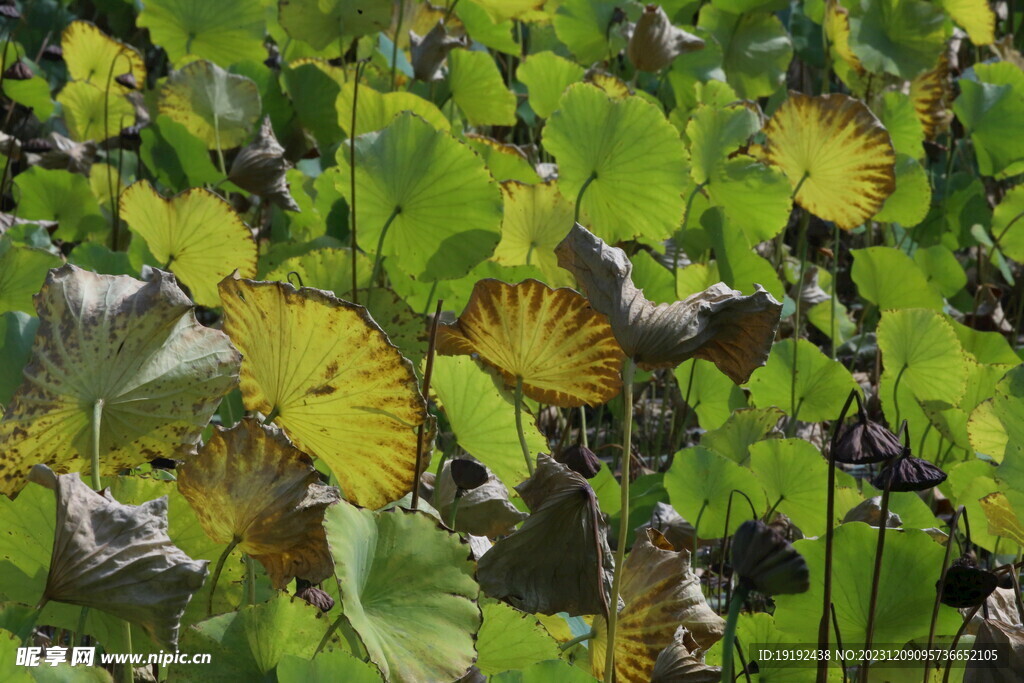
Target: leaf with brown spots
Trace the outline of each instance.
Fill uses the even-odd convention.
[[[769,162],[777,166],[786,174],[794,188],[799,188],[795,197],[798,204],[823,219],[835,222],[839,227],[848,230],[856,227],[876,214],[895,189],[895,153],[888,132],[863,102],[841,94],[810,96],[791,92],[789,98],[780,106],[763,130],[766,136],[765,152]]]
[[[699,646],[705,650],[721,638],[724,632],[724,621],[708,606],[700,587],[700,580],[691,568],[690,553],[685,550],[678,551],[655,529],[640,529],[637,540],[623,566],[621,596],[626,605],[619,612],[616,639],[616,680],[620,683],[645,683],[650,680],[659,653],[673,642],[677,628],[684,625]],[[595,619],[596,636],[591,642],[592,671],[596,677],[603,673],[607,640],[607,625],[602,617]]]
[[[216,287],[220,280],[237,270],[242,277],[255,276],[257,261],[257,247],[248,228],[227,202],[205,189],[193,188],[167,200],[158,194],[148,182],[137,182],[124,191],[120,200],[121,215],[134,232],[144,240],[155,258],[167,269],[175,273],[190,289],[197,304],[211,307],[219,305]]]
[[[554,289],[531,278],[513,286],[491,278],[477,281],[466,309],[454,324],[441,326],[438,331],[438,352],[447,355],[478,355],[483,362],[499,370],[507,383],[514,386],[521,377],[524,393],[535,400],[562,407],[603,404],[618,394],[621,389],[621,369],[624,358],[605,316],[593,310],[583,296],[568,288]]]
[[[227,544],[239,538],[238,548],[263,564],[275,587],[282,590],[296,576],[317,584],[333,574],[333,564],[323,525],[325,509],[340,499],[338,489],[322,484],[309,456],[295,448],[278,427],[259,424],[254,418],[247,417],[228,431],[218,428],[196,457],[177,470],[179,490],[189,502],[207,535],[218,543]]]
[[[199,325],[192,311],[192,305],[171,274],[157,271],[148,283],[126,276],[99,275],[68,265],[51,271],[35,301],[40,320],[25,378],[12,399],[0,424],[0,493],[15,494],[23,487],[32,465],[43,462],[59,472],[91,471],[94,411],[99,410],[99,453],[102,473],[108,475],[158,457],[182,457],[192,449],[223,396],[236,385],[240,356],[223,333]]]
[[[413,488],[416,429],[426,418],[425,401],[419,393],[413,369],[363,307],[340,300],[325,291],[308,288],[298,289],[281,282],[257,282],[231,277],[220,282],[220,293],[225,315],[224,329],[242,353],[241,390],[246,408],[273,416],[299,449],[322,459],[337,477],[345,499],[365,507],[378,508],[405,495]]]
[[[920,74],[911,81],[909,94],[916,113],[923,126],[925,139],[934,140],[938,133],[947,127],[952,117],[948,105],[952,97],[948,55],[942,54],[935,69]]]
[[[632,281],[632,264],[622,249],[610,246],[577,223],[556,250],[560,265],[575,276],[595,309],[607,315],[616,338],[628,356],[632,357],[642,369],[672,367],[691,358],[699,358],[711,361],[737,384],[745,382],[755,368],[765,364],[777,329],[782,306],[758,284],[753,295],[746,296],[719,283],[682,301],[654,305]]]

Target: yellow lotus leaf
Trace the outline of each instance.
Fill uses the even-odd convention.
[[[988,529],[989,533],[1009,539],[1018,545],[1024,548],[1024,524],[1005,494],[1001,492],[994,492],[980,499],[979,503],[988,521]]]
[[[822,219],[832,221],[844,229],[852,229],[871,217],[880,210],[885,200],[895,189],[895,154],[888,132],[862,102],[841,94],[810,96],[791,92],[789,98],[779,108],[765,127],[767,158],[786,174],[794,188],[799,187],[796,202]]]
[[[658,530],[648,528],[639,530],[637,540],[624,563],[620,596],[626,604],[619,613],[616,632],[615,669],[617,683],[645,683],[651,679],[656,659],[662,650],[672,644],[677,627],[681,625],[689,630],[694,640],[705,650],[723,637],[725,622],[708,605],[701,590],[700,580],[691,567],[689,551],[675,549]],[[596,637],[591,642],[591,668],[595,677],[601,677],[604,669],[607,644],[607,624],[602,615],[595,618]]]
[[[357,101],[356,122],[356,136],[383,129],[401,112],[408,111],[418,115],[438,131],[449,131],[451,127],[450,122],[436,105],[429,101],[412,93],[403,91],[382,93],[361,82],[356,98],[354,84],[350,81],[342,86],[336,101],[339,128],[351,137],[349,131],[352,123],[353,101]]]
[[[995,40],[995,29],[996,17],[994,12],[987,0],[940,0],[939,4],[957,24],[964,28],[973,44],[979,46],[992,44]]]
[[[178,468],[178,488],[193,508],[204,530],[211,539],[223,544],[237,541],[240,550],[262,563],[276,588],[283,589],[295,576],[317,584],[333,574],[333,563],[323,524],[325,509],[340,499],[338,489],[322,484],[309,456],[294,447],[278,427],[261,425],[255,418],[247,417],[229,430],[218,428],[196,457]]]
[[[23,383],[16,391],[0,424],[0,492],[11,496],[22,488],[30,468],[40,462],[61,473],[90,471],[96,432],[102,474],[114,474],[158,457],[180,458],[192,449],[223,396],[236,385],[240,358],[223,333],[198,324],[192,305],[170,274],[158,270],[148,283],[126,276],[98,275],[67,264],[50,272],[35,302],[40,322]]]
[[[926,139],[931,140],[949,124],[952,115],[947,105],[951,97],[951,90],[948,55],[942,54],[936,68],[918,75],[910,83],[910,97],[917,115],[923,126]]]
[[[465,310],[454,324],[441,326],[438,330],[438,352],[446,355],[477,354],[483,362],[498,369],[507,383],[514,385],[521,377],[524,394],[540,402],[565,407],[603,404],[618,394],[621,389],[621,371],[624,355],[613,335],[606,316],[594,311],[583,296],[568,288],[553,289],[531,278],[513,286],[490,278],[477,281]]]
[[[226,150],[243,144],[258,121],[262,107],[258,87],[250,78],[231,73],[209,61],[201,60],[192,62],[171,72],[161,89],[159,99],[159,112],[184,125],[210,149]]]
[[[81,81],[74,81],[66,84],[57,97],[62,106],[68,131],[72,139],[79,142],[91,140],[102,141],[118,135],[122,128],[133,124],[136,116],[134,107],[128,99],[114,89],[105,91],[103,86]]]
[[[191,289],[195,302],[205,306],[218,306],[217,282],[237,270],[242,277],[255,276],[257,263],[257,247],[248,228],[234,211],[229,204],[210,191],[195,187],[167,200],[160,196],[148,182],[136,182],[122,194],[120,204],[122,216],[134,232],[143,238],[155,258],[167,269],[175,273]]]
[[[850,45],[849,11],[840,4],[838,0],[830,0],[826,5],[823,27],[826,31],[833,52],[852,69],[858,72],[863,72],[863,66]]]
[[[242,354],[241,387],[245,407],[274,418],[300,450],[323,459],[336,476],[347,500],[365,507],[378,508],[405,495],[412,489],[416,451],[416,429],[426,418],[425,402],[418,390],[413,368],[363,308],[316,289],[295,287],[281,282],[256,282],[233,277],[224,279],[219,286],[224,313],[224,329]]]
[[[547,0],[469,0],[475,4],[483,8],[494,23],[500,23],[512,18],[520,18],[542,8]]]
[[[130,89],[118,83],[114,79],[122,74],[131,73],[140,85],[144,83],[147,73],[143,57],[135,48],[108,36],[93,24],[85,21],[74,21],[65,28],[61,37],[61,45],[64,59],[70,79],[77,81],[86,81],[105,89],[109,83],[110,90],[120,93],[127,93]]]
[[[558,267],[554,250],[565,235],[565,226],[572,221],[574,213],[573,205],[561,195],[555,181],[529,185],[515,181],[508,181],[502,184],[504,207],[501,229],[501,240],[494,252],[493,259],[505,266],[537,265],[548,282],[555,285],[569,285],[571,281],[566,272]]]

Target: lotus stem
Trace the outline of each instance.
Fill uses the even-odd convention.
[[[831,275],[830,300],[831,298],[830,320],[831,356],[832,360],[837,360],[837,350],[839,346],[838,333],[836,326],[837,286],[837,280],[838,264],[840,249],[840,228],[834,223],[832,268]],[[828,61],[828,56],[826,53],[826,69]],[[825,88],[827,92],[827,78]]]
[[[900,411],[898,399],[898,390],[903,374],[909,365],[904,364],[897,375],[894,385],[893,392],[893,398],[895,417],[894,425],[900,425]]]
[[[357,117],[357,107],[359,87],[362,72],[365,68],[365,62],[359,62],[355,69],[351,123],[349,132],[350,180],[350,198],[349,207],[351,223],[350,234],[350,240],[352,264],[352,302],[358,304],[357,258],[358,250],[357,240],[356,183],[356,173],[355,146],[354,142]],[[392,75],[392,90],[394,78]],[[369,286],[373,286],[372,279]],[[400,5],[404,7],[404,2]]]
[[[961,637],[976,614],[985,603],[984,602],[971,609],[964,619],[953,639],[949,649],[951,653],[956,650],[958,644]],[[947,661],[943,677],[943,683],[948,683],[951,668],[953,660],[951,656]]]
[[[962,515],[966,513],[966,506],[960,505],[949,523],[950,533],[947,539],[946,547],[941,567],[940,576],[932,611],[927,644],[927,650],[931,650],[934,643],[935,630],[946,577],[951,555],[954,537],[956,533],[958,521]],[[925,657],[923,683],[928,683],[928,674],[931,662]]]
[[[742,607],[750,589],[741,583],[737,587],[730,603],[723,640],[722,661],[722,683],[730,683],[734,680],[733,663],[734,654],[733,654],[738,618]]]
[[[634,358],[627,358],[622,369],[624,409],[623,446],[620,489],[621,493],[621,505],[619,530],[615,561],[615,567],[608,620],[608,634],[604,678],[604,683],[614,683],[615,640],[618,611],[618,599],[629,532],[629,495],[631,460],[631,440],[633,413],[633,382],[636,366]]]
[[[85,626],[89,609],[88,607],[82,607],[80,613],[76,631],[72,632],[70,640],[71,646],[74,648],[80,636],[82,639],[82,645],[85,646],[85,636],[86,638]]]
[[[525,436],[522,423],[522,377],[518,375],[516,379],[515,396],[515,419],[517,432],[521,448],[527,465],[528,473],[532,476],[534,472],[533,460]]]
[[[838,656],[843,673],[843,679],[844,683],[848,680],[847,667],[845,659],[842,654],[843,648],[841,634],[836,613],[834,603],[830,608],[831,619],[836,638],[836,643],[838,652]]]
[[[790,401],[791,405],[790,422],[787,426],[787,435],[792,436],[795,432],[799,407],[796,398],[797,373],[801,318],[802,298],[807,252],[807,242],[806,237],[809,224],[810,213],[806,210],[802,210],[798,230],[798,241],[800,253],[800,266],[797,287],[797,294],[795,304],[793,340],[794,345],[793,352],[793,369],[791,375],[791,382]],[[797,187],[797,191],[806,178],[806,174]]]
[[[122,619],[122,631],[124,639],[124,648],[128,656],[121,672],[121,683],[134,683],[134,669],[131,656],[133,650],[131,632],[131,627],[128,621]]]
[[[581,437],[580,442],[584,448],[589,448],[587,432],[587,423],[586,419],[585,406],[580,406],[579,408]],[[568,420],[566,427],[568,430]]]
[[[577,644],[593,639],[596,635],[596,631],[593,629],[564,643],[559,646],[560,651],[565,651]]]
[[[369,305],[370,299],[370,293],[377,284],[380,272],[382,260],[382,251],[385,239],[389,229],[395,219],[402,211],[401,206],[396,206],[386,221],[382,229],[377,245],[376,253],[367,296],[367,305]]]
[[[455,530],[455,524],[457,513],[462,491],[461,489],[457,489],[456,493],[453,500],[450,512],[448,523],[449,528],[454,532]]]
[[[395,87],[398,47],[399,38],[401,34],[401,30],[404,17],[405,2],[401,0],[398,4],[398,11],[397,22],[392,49],[391,60],[390,83],[390,90],[394,91]]]
[[[832,611],[831,591],[832,583],[833,535],[835,496],[835,466],[834,453],[842,426],[852,402],[858,396],[855,388],[850,393],[833,428],[828,457],[828,471],[826,517],[826,543],[824,568],[823,605],[818,637],[818,649],[825,649],[829,647],[829,616]],[[816,679],[816,683],[826,683],[828,664],[825,660],[819,659]]]
[[[443,299],[439,299],[436,304],[435,313],[431,326],[423,384],[423,394],[425,401],[429,403],[429,390],[431,381],[436,344],[436,339],[438,324],[442,309]],[[419,500],[419,485],[422,474],[421,465],[426,420],[417,427],[417,445],[414,466],[414,476],[412,494],[412,509],[417,511]]]
[[[103,139],[108,141],[110,88],[114,78],[113,72],[119,58],[123,57],[128,60],[129,74],[132,69],[131,59],[126,54],[127,47],[121,47],[112,60],[109,68],[104,95],[104,122]],[[119,208],[112,182],[110,163],[106,163],[106,171],[108,190],[115,199],[112,208],[113,217],[111,243],[112,251],[117,251],[119,246],[120,229],[119,224]],[[108,162],[109,160],[109,146],[108,148]]]
[[[873,571],[867,623],[865,635],[864,648],[867,652],[870,648],[872,643],[878,592],[886,531],[888,524],[888,519],[891,477],[883,491],[881,503],[881,515]],[[865,658],[861,665],[860,676],[862,682],[867,683],[870,658]]]
[[[213,616],[213,603],[215,591],[224,565],[231,553],[241,540],[241,539],[235,536],[219,557],[212,576],[211,581],[207,604],[207,616]]]
[[[597,177],[597,172],[593,171],[581,187],[576,198],[574,220],[575,223],[579,223],[581,208],[581,203],[585,192],[589,186]]]
[[[91,456],[92,478],[93,488],[98,491],[102,490],[100,463],[100,439],[102,416],[104,403],[104,399],[97,399],[94,404],[93,409],[92,432],[92,451]]]

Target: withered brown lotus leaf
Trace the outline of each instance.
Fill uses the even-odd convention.
[[[99,416],[99,455],[102,474],[113,474],[159,457],[184,458],[191,452],[223,396],[237,383],[241,358],[224,333],[198,324],[190,301],[171,274],[156,270],[148,283],[126,276],[100,275],[68,265],[50,271],[34,302],[40,321],[24,380],[15,393],[0,424],[0,492],[12,496],[24,486],[29,469],[41,462],[60,472],[91,470],[94,424]]]
[[[229,430],[217,428],[197,456],[178,468],[178,488],[189,502],[209,538],[225,545],[237,539],[239,549],[263,564],[275,588],[282,589],[296,576],[315,583],[325,580],[333,574],[333,563],[323,524],[325,509],[340,499],[339,489],[322,484],[309,456],[295,448],[278,426],[260,424],[255,418],[247,417]]]
[[[803,593],[809,589],[809,568],[802,555],[774,529],[759,520],[750,520],[742,524],[734,535],[732,543],[733,568],[741,583],[767,595]]]
[[[519,531],[498,541],[480,560],[478,566],[478,581],[486,594],[501,599],[526,612],[553,614],[564,611],[571,615],[607,614],[614,562],[607,540],[607,526],[602,518],[594,492],[584,478],[546,455],[540,454],[534,476],[518,489],[532,512]]]
[[[975,607],[984,603],[997,587],[997,577],[991,572],[979,568],[974,560],[966,556],[957,559],[946,571],[945,580],[942,584],[942,603],[957,608]],[[936,582],[936,588],[940,587],[940,582]]]
[[[414,78],[426,82],[436,81],[443,78],[442,67],[449,52],[457,47],[468,47],[469,41],[467,37],[454,37],[449,35],[443,20],[439,20],[435,26],[424,36],[420,36],[413,31],[409,31]]]
[[[695,533],[694,527],[675,510],[671,505],[661,502],[657,502],[653,509],[649,520],[637,528],[638,533],[641,529],[650,528],[659,531],[676,549],[686,549],[692,553]]]
[[[1001,646],[998,666],[993,666],[982,657],[967,662],[963,679],[963,683],[1015,683],[1020,680],[1019,675],[1024,669],[1024,628],[993,619],[984,619],[979,627],[974,644],[974,650],[982,652],[995,646]]]
[[[97,154],[97,145],[95,141],[77,142],[55,131],[50,133],[46,140],[48,148],[28,156],[28,162],[46,169],[66,170],[88,176]]]
[[[662,650],[672,644],[677,628],[681,625],[687,629],[697,645],[706,649],[719,640],[724,633],[725,623],[708,605],[702,592],[699,577],[693,572],[689,551],[675,549],[659,531],[644,528],[638,532],[637,539],[624,564],[620,595],[625,604],[619,613],[616,637],[616,681],[634,683],[646,682],[651,679],[657,657]],[[597,635],[591,642],[592,673],[598,677],[603,670],[607,640],[607,623],[600,617],[595,620]]]
[[[672,643],[659,653],[650,679],[651,683],[718,683],[721,679],[721,667],[704,664],[702,654],[694,650],[697,646],[691,635],[684,627],[680,626],[675,633]]]
[[[512,533],[516,525],[527,517],[526,513],[521,512],[509,501],[507,488],[489,469],[485,469],[487,478],[485,483],[471,490],[464,491],[459,500],[455,523],[455,530],[477,536],[496,537]],[[451,508],[458,490],[451,472],[452,461],[446,461],[442,469],[441,475],[435,482],[433,502],[445,521],[450,519]]]
[[[891,492],[923,491],[929,489],[942,483],[947,477],[946,473],[928,461],[905,454],[880,471],[871,481],[872,486],[883,491],[887,486]]]
[[[531,278],[513,286],[494,279],[483,279],[476,283],[466,308],[455,323],[438,327],[437,350],[444,355],[477,355],[486,364],[497,369],[507,384],[515,387],[518,377],[522,378],[524,394],[535,400],[562,407],[603,404],[620,393],[623,356],[605,316],[595,311],[579,293],[567,288],[553,289]]]
[[[241,149],[233,161],[228,177],[235,184],[276,204],[285,210],[299,212],[300,208],[291,195],[285,172],[293,166],[284,156],[285,150],[276,139],[271,122],[270,117],[266,116],[254,141]]]
[[[667,66],[679,55],[702,49],[705,44],[703,40],[673,25],[671,21],[659,4],[648,4],[635,25],[627,47],[627,55],[636,68],[641,71],[656,72]]]
[[[138,625],[157,643],[164,647],[176,648],[181,617],[191,597],[202,585],[207,575],[207,561],[192,560],[172,542],[168,535],[167,496],[137,506],[120,504],[106,489],[100,494],[83,483],[77,473],[59,476],[43,464],[32,468],[31,480],[56,492],[56,519],[54,543],[46,586],[41,602],[56,601],[100,610]]]
[[[746,296],[719,283],[682,301],[654,306],[634,284],[631,277],[632,263],[621,249],[610,246],[577,223],[556,249],[559,265],[573,273],[595,310],[607,315],[616,339],[625,351],[643,369],[671,367],[694,357],[714,362],[718,368],[738,384],[746,381],[755,368],[765,364],[779,323],[782,307],[768,292],[758,285],[753,295]]]
[[[599,458],[587,447],[580,444],[575,444],[561,451],[556,457],[558,461],[563,463],[571,469],[585,477],[587,479],[591,479],[599,473],[603,465]]]

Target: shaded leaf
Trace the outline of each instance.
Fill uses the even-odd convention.
[[[181,69],[172,72],[160,91],[159,112],[184,125],[210,148],[224,150],[238,146],[246,139],[258,119],[261,109],[261,101],[257,85],[247,77],[229,73],[216,64],[203,60],[193,62]]]

